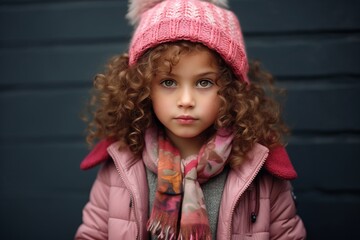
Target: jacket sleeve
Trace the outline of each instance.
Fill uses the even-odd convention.
[[[306,239],[306,231],[303,223],[300,217],[297,215],[295,203],[293,197],[291,182],[274,178],[274,180],[270,197],[271,206],[270,239],[290,240],[291,239]]]
[[[108,239],[108,220],[109,214],[108,209],[108,205],[110,186],[109,174],[107,168],[106,163],[100,170],[90,192],[90,198],[88,202],[85,206],[83,210],[82,223],[76,232],[75,239]]]

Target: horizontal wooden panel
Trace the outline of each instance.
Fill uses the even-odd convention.
[[[132,31],[132,27],[126,22],[125,17],[127,9],[127,1],[92,1],[88,2],[84,1],[83,2],[65,3],[57,2],[53,4],[14,5],[5,6],[0,8],[0,42],[6,44],[23,43],[37,41],[43,42],[80,39],[86,42],[85,39],[112,38],[128,38]]]
[[[288,91],[285,109],[285,118],[293,130],[320,131],[325,131],[329,130],[338,131],[350,131],[359,130],[360,116],[360,111],[356,110],[360,108],[360,98],[359,94],[360,88],[360,83],[347,83],[344,79],[344,83],[332,84],[328,82],[319,83],[308,81],[310,82],[299,82],[296,84],[284,84]]]
[[[81,223],[82,209],[88,199],[88,195],[76,195],[55,194],[51,195],[35,195],[18,197],[1,195],[0,200],[1,204],[0,209],[0,221],[2,233],[1,234],[1,239],[44,239],[60,240],[69,239],[73,239],[76,231],[78,227]]]
[[[357,195],[327,195],[311,192],[312,193],[301,194],[297,194],[299,214],[303,220],[307,230],[308,239],[360,239],[360,234],[357,228],[349,228],[349,226],[357,226],[360,222],[358,216],[360,209],[360,197]],[[347,231],[342,231],[339,229],[345,230]]]
[[[275,32],[299,32],[318,31],[322,32],[327,31],[337,31],[352,30],[359,29],[360,17],[358,13],[360,10],[360,2],[355,0],[339,1],[334,0],[320,1],[313,1],[309,0],[301,1],[296,1],[278,0],[274,1],[258,0],[247,1],[231,0],[230,5],[240,19],[241,24],[246,32],[253,33],[262,32],[266,33]]]
[[[0,106],[2,110],[8,112],[0,117],[0,136],[5,142],[7,138],[30,137],[35,139],[47,137],[51,138],[55,136],[60,137],[77,137],[82,135],[85,125],[81,120],[81,113],[86,106],[84,98],[88,95],[88,90],[59,90],[41,91],[19,92],[2,93],[0,96]]]
[[[124,52],[126,47],[120,44],[103,45],[99,45],[63,47],[41,48],[33,48],[17,50],[18,49],[4,49],[0,50],[0,62],[4,76],[0,81],[3,85],[22,84],[40,84],[64,83],[68,84],[82,82],[87,82],[91,84],[92,79],[96,72],[101,70],[110,57],[120,52]]]
[[[85,139],[83,144],[81,143],[69,141],[64,143],[59,142],[53,143],[33,143],[23,144],[19,143],[13,144],[2,144],[0,151],[2,157],[0,161],[0,169],[7,169],[2,174],[0,195],[7,196],[39,195],[66,194],[70,193],[77,194],[87,194],[96,176],[97,168],[87,171],[80,170],[80,163],[84,157],[88,154],[89,149],[85,144]]]
[[[328,36],[326,35],[322,37],[311,38],[285,37],[264,38],[256,39],[250,38],[247,42],[247,46],[249,58],[259,60],[275,75],[279,77],[284,76],[312,76],[348,74],[360,74],[360,68],[358,67],[360,60],[360,36],[354,35],[340,37]]]
[[[110,57],[116,54],[121,53],[127,50],[128,45],[119,43],[112,44],[99,44],[47,47],[12,49],[0,49],[0,62],[2,70],[2,77],[0,80],[0,85],[33,84],[43,84],[83,82],[89,82],[92,78],[94,74],[102,68]],[[283,38],[270,38],[264,39],[250,38],[247,45],[250,60],[251,59],[261,60],[266,68],[278,77],[285,76],[289,77],[293,76],[297,77],[302,76],[306,77],[319,75],[360,74],[360,68],[357,66],[360,61],[360,37],[343,37],[345,38],[305,39]]]
[[[299,191],[312,191],[317,190],[334,194],[340,193],[347,191],[358,192],[360,189],[360,176],[357,172],[360,167],[360,163],[357,156],[360,156],[360,138],[350,139],[344,137],[324,138],[314,136],[313,138],[307,137],[309,138],[295,139],[291,140],[287,148],[290,157],[298,174],[299,178],[294,181],[295,189]]]
[[[12,4],[5,5],[0,8],[0,42],[11,44],[15,42],[51,41],[85,39],[114,38],[129,38],[133,30],[128,24],[125,18],[127,7],[127,0],[121,1],[76,1],[72,2],[68,1],[61,2],[57,1],[50,4],[47,2],[30,5]],[[231,8],[239,17],[245,33],[258,33],[310,31],[334,31],[355,30],[359,29],[359,18],[360,4],[357,0],[344,1],[329,0],[325,2],[321,1],[291,1],[281,0],[269,2],[265,0],[249,1],[241,1],[231,0],[230,4]]]

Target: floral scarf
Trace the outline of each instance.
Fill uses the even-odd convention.
[[[230,133],[224,130],[220,130],[201,148],[199,153],[182,160],[179,152],[170,142],[161,131],[154,129],[148,129],[145,138],[146,145],[143,155],[145,166],[158,175],[157,186],[152,212],[148,221],[148,230],[158,239],[163,239],[167,240],[176,239],[211,239],[211,233],[203,194],[200,184],[205,182],[218,174],[223,170],[231,150],[231,145],[233,137]]]

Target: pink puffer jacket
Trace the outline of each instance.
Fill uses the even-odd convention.
[[[238,167],[230,170],[224,188],[219,214],[217,232],[217,240],[230,239],[305,239],[306,234],[304,226],[296,211],[292,195],[291,183],[283,178],[292,178],[297,174],[293,171],[291,163],[283,157],[287,153],[281,150],[276,156],[280,157],[278,161],[274,161],[274,156],[268,156],[268,149],[260,145],[256,145],[248,155],[248,160]],[[148,239],[148,234],[146,230],[146,224],[148,217],[148,187],[144,165],[142,161],[134,158],[132,154],[128,151],[119,152],[117,144],[111,144],[107,149],[107,153],[103,150],[105,145],[106,147],[111,143],[101,143],[87,158],[82,164],[82,168],[88,168],[108,158],[108,153],[113,160],[105,163],[99,172],[90,194],[90,200],[83,210],[83,222],[77,231],[75,239],[107,239],[114,240],[124,239],[128,240],[135,239]],[[255,222],[250,221],[252,214]]]

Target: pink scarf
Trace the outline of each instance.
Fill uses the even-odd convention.
[[[152,171],[158,175],[157,189],[151,215],[148,221],[148,230],[159,239],[169,240],[174,239],[211,239],[211,233],[203,194],[200,184],[205,182],[218,174],[223,170],[231,150],[231,145],[233,136],[224,130],[219,130],[200,150],[199,154],[191,156],[181,161],[179,152],[161,132],[158,133],[156,129],[149,129],[146,133],[145,139],[146,147],[143,153],[143,159],[146,166]]]

